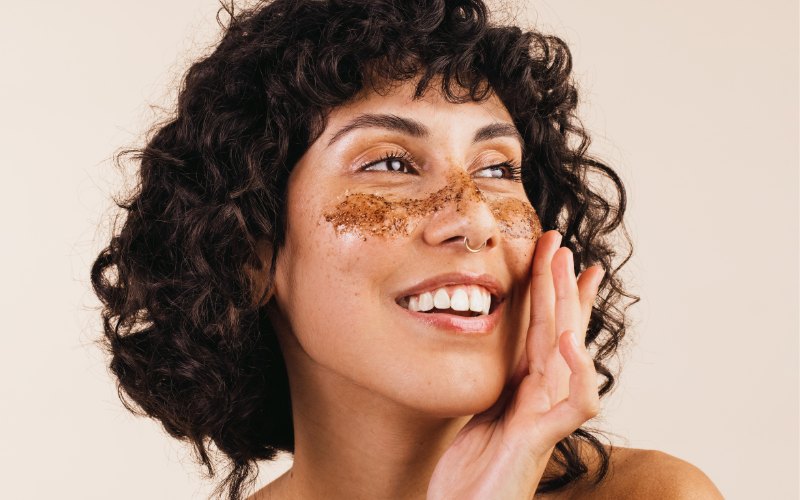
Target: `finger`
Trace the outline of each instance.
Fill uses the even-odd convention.
[[[570,369],[571,373],[569,380],[569,396],[557,404],[543,416],[543,423],[553,434],[552,438],[557,440],[565,437],[599,413],[599,397],[593,361],[575,333],[571,331],[565,331],[561,336],[559,340],[560,351]]]
[[[554,314],[555,294],[551,266],[552,259],[561,242],[561,235],[556,231],[548,231],[537,242],[533,258],[531,286],[531,316],[526,347],[527,357],[530,364],[530,371],[534,374],[534,365],[557,345],[557,335],[555,331],[555,319]]]
[[[575,276],[573,254],[568,248],[561,248],[553,255],[552,264],[553,281],[555,292],[555,328],[558,335],[568,330],[583,333],[582,327],[582,312],[577,281]]]
[[[577,332],[583,332],[583,338],[580,340],[585,340],[585,335],[591,315],[592,309],[595,302],[599,287],[605,272],[600,266],[592,266],[584,271],[578,279],[577,283],[579,291],[581,315],[582,316],[581,327]]]

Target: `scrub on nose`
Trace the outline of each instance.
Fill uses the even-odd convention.
[[[487,203],[497,221],[499,229],[509,237],[536,240],[542,235],[541,224],[534,209],[529,203],[510,197],[486,197],[466,172],[462,171],[449,176],[447,185],[423,199],[403,198],[360,193],[350,194],[331,211],[324,215],[326,221],[332,224],[337,234],[354,234],[365,239],[367,235],[391,237],[409,236],[421,220],[451,204],[455,204],[457,211],[461,211],[463,203],[474,202]]]

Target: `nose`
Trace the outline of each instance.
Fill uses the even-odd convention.
[[[465,245],[465,237],[469,247],[475,250],[482,249],[489,250],[498,243],[498,227],[493,214],[485,198],[471,179],[465,172],[456,179],[450,179],[451,184],[449,188],[455,187],[452,197],[447,197],[437,209],[422,233],[424,242],[432,246],[447,246],[467,252]]]

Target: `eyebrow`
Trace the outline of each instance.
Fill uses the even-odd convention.
[[[426,137],[430,132],[428,127],[421,123],[415,120],[401,117],[391,114],[361,114],[336,132],[329,142],[328,146],[330,146],[339,139],[353,130],[365,128],[380,128],[403,133],[417,137]]]
[[[520,145],[524,150],[524,140],[514,124],[503,122],[499,123],[493,123],[480,128],[475,134],[473,140],[473,144],[483,141],[501,137],[508,137],[513,138],[519,141]]]
[[[427,126],[416,120],[391,114],[361,114],[337,131],[329,141],[328,147],[355,129],[372,128],[379,128],[404,133],[416,137],[425,137],[430,134],[430,130]],[[501,137],[508,137],[516,139],[524,150],[524,141],[518,130],[513,124],[500,122],[487,125],[477,130],[473,138],[472,144]]]

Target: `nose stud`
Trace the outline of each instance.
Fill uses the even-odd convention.
[[[471,248],[468,243],[468,239],[466,236],[464,239],[464,244],[466,248],[469,252],[476,253],[481,251],[486,245],[486,239],[483,243],[479,248],[475,249]]]

